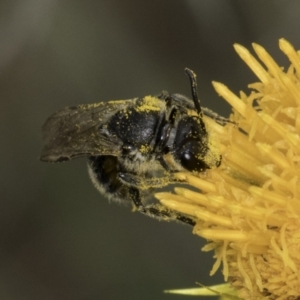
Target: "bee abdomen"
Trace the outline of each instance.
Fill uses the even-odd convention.
[[[123,202],[122,200],[128,199],[128,187],[121,182],[118,177],[118,173],[122,172],[122,168],[116,156],[93,156],[88,158],[88,164],[89,174],[94,184],[99,191],[110,199],[119,202]]]

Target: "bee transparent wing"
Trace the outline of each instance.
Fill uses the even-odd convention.
[[[51,116],[45,123],[42,129],[44,144],[40,159],[43,161],[54,162],[69,160],[83,156],[109,155],[116,156],[120,154],[122,143],[117,137],[107,135],[99,128],[106,124],[112,115],[121,110],[135,103],[136,98],[131,100],[103,102],[95,104],[74,106],[65,108]]]

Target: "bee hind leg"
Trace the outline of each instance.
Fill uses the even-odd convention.
[[[120,181],[124,184],[128,186],[131,186],[142,190],[146,190],[150,188],[158,188],[163,187],[169,184],[175,183],[176,182],[173,176],[171,175],[159,177],[147,178],[140,176],[134,175],[130,173],[118,173],[118,177]]]
[[[165,207],[160,204],[154,204],[144,205],[141,199],[139,190],[133,187],[129,188],[129,195],[132,201],[136,207],[138,211],[153,218],[155,218],[159,220],[166,220],[164,221],[176,220],[192,226],[195,226],[195,221],[181,214],[171,210]]]

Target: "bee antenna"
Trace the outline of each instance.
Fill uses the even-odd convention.
[[[191,70],[187,68],[185,68],[185,72],[189,78],[190,80],[192,92],[192,95],[195,107],[199,115],[201,116],[203,115],[202,112],[199,99],[198,100],[197,87],[196,74]]]

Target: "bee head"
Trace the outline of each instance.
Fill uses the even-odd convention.
[[[182,167],[188,171],[193,172],[201,172],[212,167],[211,162],[207,160],[207,156],[210,151],[208,144],[208,135],[204,126],[203,121],[199,117],[193,116],[186,116],[179,121],[173,146],[173,155],[175,159]],[[217,161],[214,165],[218,165]]]
[[[176,161],[186,170],[192,172],[202,172],[213,167],[218,167],[221,162],[221,155],[212,149],[210,138],[203,120],[203,114],[197,94],[197,86],[195,73],[186,67],[185,71],[190,80],[193,100],[194,104],[194,108],[198,115],[196,116],[187,115],[179,120],[173,147],[173,154]]]

